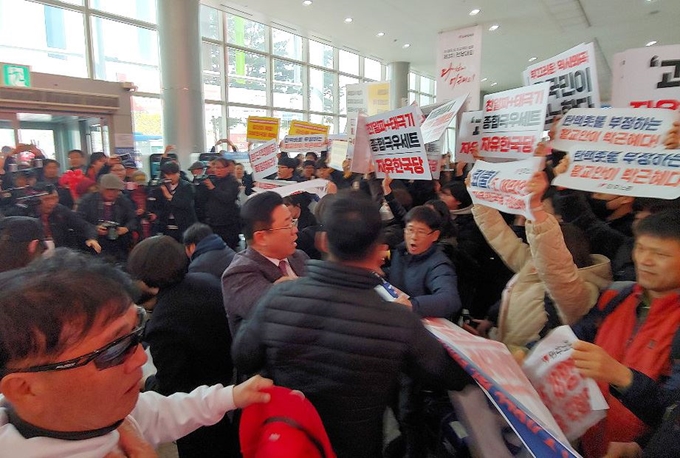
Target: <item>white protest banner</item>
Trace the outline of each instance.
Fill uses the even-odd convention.
[[[570,441],[576,440],[590,428],[606,416],[607,403],[597,384],[593,379],[582,376],[571,359],[572,343],[578,339],[569,326],[561,326],[554,329],[534,347],[524,361],[522,368],[557,423]]]
[[[262,179],[254,182],[253,188],[255,192],[273,190],[284,186],[288,186],[292,183],[286,180],[266,179]]]
[[[569,154],[569,166],[566,172],[560,174],[553,180],[552,185],[592,192],[597,192],[636,197],[651,197],[665,199],[674,199],[680,197],[680,150],[601,146],[584,143],[576,143],[567,150]]]
[[[680,44],[675,45],[659,46],[631,49],[615,55],[614,80],[612,87],[612,106],[622,108],[626,107],[641,108],[664,108],[674,110],[680,109]]]
[[[364,113],[369,116],[389,111],[390,109],[390,81],[384,82],[377,82],[350,84],[345,86],[346,108],[348,114],[353,113]]]
[[[442,135],[439,139],[433,142],[428,143],[427,142],[425,146],[430,170],[433,179],[439,179],[441,173],[442,163],[442,158],[444,151],[446,136]]]
[[[523,159],[532,155],[535,147],[542,138],[549,84],[544,82],[534,85],[501,92],[485,96],[480,144],[480,156],[510,159]]]
[[[284,151],[289,152],[321,152],[327,148],[326,139],[328,138],[324,135],[286,135],[280,148]]]
[[[533,215],[530,206],[531,195],[527,189],[527,183],[534,173],[542,169],[544,158],[538,157],[532,157],[524,160],[501,163],[490,163],[483,161],[476,161],[475,165],[470,173],[470,186],[468,190],[473,202],[479,204],[494,208],[507,213],[522,215],[529,219],[533,220]]]
[[[370,148],[375,162],[377,178],[382,178],[387,174],[396,179],[430,180],[431,176],[424,144],[420,130],[420,124],[414,107],[408,106],[391,112],[371,116],[366,119],[366,128],[370,143]]]
[[[662,149],[666,137],[675,120],[680,120],[679,113],[664,109],[654,109],[612,108],[610,109],[572,109],[559,121],[553,143],[554,148],[565,151],[576,142],[589,143],[596,147],[610,148],[621,147],[650,148]]]
[[[467,98],[467,94],[465,94],[431,111],[424,122],[421,127],[422,136],[425,143],[430,143],[438,140],[449,126]]]
[[[475,163],[475,159],[472,154],[473,150],[480,151],[481,128],[482,122],[482,111],[468,111],[460,114],[460,118],[456,136],[456,141],[455,162]]]
[[[356,126],[354,130],[354,136],[350,135],[350,145],[348,149],[348,156],[351,160],[350,171],[358,173],[368,173],[370,169],[372,160],[368,134],[366,126],[367,118],[364,114],[360,113],[357,117],[356,122]],[[350,121],[348,116],[348,118],[348,124]]]
[[[273,139],[255,148],[248,153],[250,162],[253,172],[253,179],[257,181],[277,172],[278,170],[278,163],[277,159],[278,145],[276,139]]]
[[[321,179],[315,179],[302,182],[293,182],[287,181],[285,186],[275,186],[269,189],[279,194],[283,197],[304,192],[308,192],[322,197],[326,195],[326,191],[329,181]],[[281,181],[279,180],[270,180],[273,181]]]
[[[592,43],[578,45],[554,57],[532,65],[527,68],[524,73],[525,85],[531,85],[543,82],[549,82],[550,86],[545,128],[549,129],[556,115],[565,113],[572,108],[600,108],[600,98],[599,87],[596,69],[594,47]]]
[[[487,394],[533,455],[539,457],[580,457],[570,446],[566,438],[535,390],[504,344],[494,341],[474,336],[444,318],[422,320],[428,330],[436,336],[446,348],[452,358],[466,370]]]
[[[329,160],[328,164],[331,168],[342,171],[343,169],[342,165],[347,157],[347,153],[349,142],[341,140],[334,140],[330,148],[329,153]]]
[[[441,102],[451,100],[463,95],[467,96],[468,110],[479,110],[481,67],[481,48],[482,30],[480,25],[467,28],[440,33],[438,38],[437,61],[437,100]]]

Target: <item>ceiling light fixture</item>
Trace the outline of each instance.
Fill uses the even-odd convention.
[[[537,60],[537,57],[532,57],[528,59],[529,62],[533,62],[533,61]]]
[[[407,43],[403,45],[402,48],[406,49],[407,47],[408,49],[411,45],[408,43]]]
[[[474,16],[480,13],[481,10],[479,9],[473,9],[469,14],[470,16]]]
[[[486,78],[482,78],[481,81],[482,82],[484,82],[488,80],[488,78],[484,77]]]
[[[494,25],[490,26],[488,30],[491,31],[496,31],[499,27],[499,25],[497,24],[492,24]]]
[[[386,34],[383,32],[379,32],[375,35],[378,37],[382,37]]]
[[[653,40],[649,42],[644,46],[648,47],[652,46],[658,43],[657,42],[656,40],[655,40]]]
[[[489,85],[492,86],[492,87],[498,84],[497,83],[497,82],[493,82]]]
[[[346,23],[350,23],[353,22],[353,19],[350,17],[348,17],[344,19],[345,24]]]
[[[313,3],[312,0],[305,0],[301,3],[305,6],[308,6],[312,4]]]

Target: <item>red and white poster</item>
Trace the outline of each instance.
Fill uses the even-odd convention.
[[[370,149],[375,165],[376,178],[382,178],[387,174],[394,178],[401,179],[426,180],[432,180],[425,147],[420,130],[420,123],[416,109],[412,106],[406,107],[366,118],[366,131],[368,135]],[[358,126],[357,139],[358,140],[361,126]],[[355,144],[354,158],[356,159],[357,152]]]
[[[456,138],[456,143],[455,162],[475,163],[475,159],[472,153],[474,151],[480,151],[481,147],[480,143],[483,112],[480,110],[465,112],[460,114]]]
[[[249,158],[253,173],[253,180],[258,181],[277,172],[278,170],[278,163],[277,159],[278,145],[276,139],[273,139],[249,151]]]
[[[605,417],[608,406],[596,382],[592,379],[583,377],[579,372],[571,358],[573,343],[578,339],[569,326],[561,326],[556,328],[536,345],[525,359],[522,368],[557,423],[570,441],[578,439],[592,426]]]
[[[572,108],[600,108],[600,95],[595,60],[594,47],[591,43],[576,46],[554,57],[532,65],[527,68],[523,74],[526,86],[544,82],[550,83],[545,129],[549,129],[556,115],[565,113]]]
[[[532,177],[534,173],[542,169],[544,165],[544,158],[538,157],[532,157],[524,160],[501,163],[491,163],[483,161],[476,161],[474,166],[469,175],[470,179],[469,193],[474,203],[494,208],[506,213],[522,215],[529,219],[534,219],[530,206],[531,195],[527,189],[527,183]]]
[[[535,85],[522,87],[485,96],[482,123],[482,132],[480,142],[480,156],[486,158],[524,159],[533,155],[534,148],[542,139],[549,87],[549,83],[540,83]]]
[[[480,25],[467,28],[440,33],[438,38],[437,61],[437,101],[444,102],[457,98],[463,95],[467,95],[467,110],[479,110],[481,71],[481,47],[482,29]]]
[[[678,111],[680,107],[680,43],[679,45],[655,46],[628,50],[614,56],[612,95],[612,106],[620,108],[628,107],[637,108],[663,108]]]
[[[347,156],[351,160],[350,171],[358,173],[368,173],[371,167],[372,157],[369,142],[369,138],[366,126],[367,118],[363,113],[358,113],[352,122],[355,124],[351,129],[349,136],[349,142]],[[350,118],[348,115],[348,126],[350,122]]]
[[[430,143],[439,140],[465,102],[468,94],[465,94],[431,111],[421,126],[421,130],[424,143]]]
[[[327,149],[327,137],[324,135],[286,135],[280,148],[284,151],[289,152],[319,152]]]

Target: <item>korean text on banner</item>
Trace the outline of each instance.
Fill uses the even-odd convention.
[[[556,115],[565,113],[572,108],[600,108],[600,97],[593,42],[576,46],[554,57],[530,66],[524,71],[524,79],[526,86],[544,82],[550,83],[550,87],[546,117],[545,129],[549,128]]]
[[[475,150],[480,152],[482,117],[483,119],[482,111],[472,111],[460,113],[460,120],[457,131],[456,140],[455,162],[475,163],[475,159],[472,153]]]
[[[534,85],[510,90],[484,96],[484,108],[483,112],[480,156],[510,159],[523,159],[532,156],[536,144],[542,139],[549,87],[549,83],[541,83]]]
[[[330,127],[325,125],[312,123],[304,121],[294,120],[290,122],[289,135],[328,135]]]
[[[367,100],[367,114],[369,116],[390,111],[390,81],[384,82],[376,82],[366,83],[368,95]]]
[[[278,118],[249,116],[247,120],[247,141],[254,142],[266,142],[273,139],[276,140],[278,139],[280,120]]]
[[[437,61],[437,101],[448,101],[463,95],[467,95],[468,110],[479,110],[481,67],[481,46],[482,30],[480,25],[467,28],[440,33],[438,38]]]
[[[426,151],[430,170],[433,179],[438,180],[440,177],[442,165],[442,158],[444,151],[446,136],[442,135],[439,139],[435,141],[430,143],[425,143]]]
[[[614,60],[612,92],[612,106],[616,107],[653,108],[664,108],[677,111],[680,107],[680,44],[675,45],[657,46],[629,50],[615,55]]]
[[[345,96],[346,110],[348,114],[353,113],[366,113],[368,104],[368,89],[365,83],[358,83],[356,84],[349,84],[345,86]]]
[[[676,120],[680,120],[679,113],[663,109],[647,109],[614,108],[610,109],[572,109],[558,123],[553,145],[554,148],[565,151],[576,142],[588,143],[596,147],[612,148],[619,147],[651,148],[662,149],[666,136]]]
[[[280,148],[284,151],[289,152],[320,152],[327,149],[327,137],[324,135],[286,135]]]
[[[255,181],[258,181],[277,172],[278,168],[277,155],[278,148],[277,141],[273,139],[249,152],[249,157],[253,173],[253,177]]]
[[[426,152],[420,129],[420,124],[414,107],[409,106],[399,109],[366,118],[366,129],[376,170],[376,177],[382,178],[388,173],[392,178],[422,180],[431,180],[431,175]]]
[[[569,326],[560,326],[551,331],[551,333],[537,344],[523,362],[523,370],[535,388],[557,423],[570,441],[576,440],[590,428],[606,416],[607,402],[594,379],[582,377],[571,358],[573,343],[578,339]]]
[[[424,122],[422,123],[421,130],[424,142],[429,143],[437,141],[449,126],[464,103],[467,97],[467,93],[431,111]]]
[[[474,203],[494,208],[507,213],[522,215],[529,219],[534,220],[530,205],[531,196],[527,189],[527,184],[534,173],[542,169],[543,165],[543,158],[537,157],[533,157],[524,160],[501,163],[490,163],[478,160],[470,173],[470,186],[468,190]]]
[[[334,140],[332,144],[330,149],[329,154],[330,159],[328,165],[334,169],[342,171],[343,169],[343,163],[347,157],[347,154],[349,143],[348,141],[340,140]]]
[[[506,347],[502,343],[474,336],[445,319],[437,318],[423,321],[428,330],[440,340],[454,360],[462,366],[485,391],[494,404],[534,456],[541,457],[580,457],[570,446],[566,438],[531,384]]]

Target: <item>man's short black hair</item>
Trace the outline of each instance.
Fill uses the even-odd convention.
[[[268,191],[252,195],[243,205],[240,212],[242,223],[242,228],[245,239],[249,241],[253,239],[253,234],[258,231],[271,228],[272,222],[272,216],[275,209],[283,204],[283,198],[278,194],[272,191]]]
[[[72,154],[77,154],[84,158],[85,156],[85,155],[82,150],[76,149],[72,149],[74,150],[70,150],[67,154],[67,156],[70,156]]]
[[[58,168],[59,166],[60,168],[60,163],[56,160],[48,158],[47,158],[43,160],[43,168],[48,165],[51,164],[56,164]]]
[[[405,224],[412,222],[419,222],[426,225],[433,231],[440,230],[441,224],[441,217],[433,208],[423,205],[421,206],[417,206],[411,209],[405,216],[404,220]]]
[[[304,156],[306,160],[309,157],[311,161],[314,162],[319,158],[316,152],[310,152],[312,151],[308,152]]]
[[[472,200],[464,183],[455,181],[448,183],[442,187],[441,191],[449,194],[455,198],[460,204],[459,208],[464,208],[468,207],[472,204]]]
[[[379,209],[365,194],[355,191],[344,191],[337,194],[335,198],[330,201],[324,210],[322,216],[323,225],[327,233],[328,247],[331,254],[340,261],[356,261],[365,259],[373,247],[382,240],[382,224]]]
[[[0,273],[0,375],[8,367],[17,368],[23,360],[30,358],[33,364],[49,363],[69,347],[78,344],[99,320],[105,325],[124,315],[132,304],[131,299],[132,286],[128,276],[118,269],[96,257],[58,247],[50,258],[37,260],[25,268]]]
[[[185,253],[183,245],[171,237],[163,234],[145,239],[136,245],[131,252],[127,262],[127,269],[134,278],[142,281],[150,287],[163,288],[180,282],[186,274],[188,265],[188,259]]]
[[[194,245],[198,244],[201,241],[214,233],[212,229],[208,225],[201,223],[194,223],[188,228],[184,231],[183,236],[183,242],[185,246]]]
[[[330,168],[325,159],[320,159],[316,161],[315,166],[316,169],[325,169]]]
[[[316,168],[316,164],[315,161],[311,160],[305,160],[302,165],[303,168],[306,167],[310,166]]]
[[[98,161],[102,160],[103,159],[107,159],[107,156],[102,152],[93,152],[90,157],[89,164],[91,165]]]
[[[180,172],[180,168],[178,163],[174,161],[169,161],[160,166],[160,170],[162,174],[175,174]]]
[[[680,242],[680,210],[673,209],[659,212],[646,217],[638,221],[634,228],[634,233],[636,237],[643,235],[657,238],[670,239]]]

